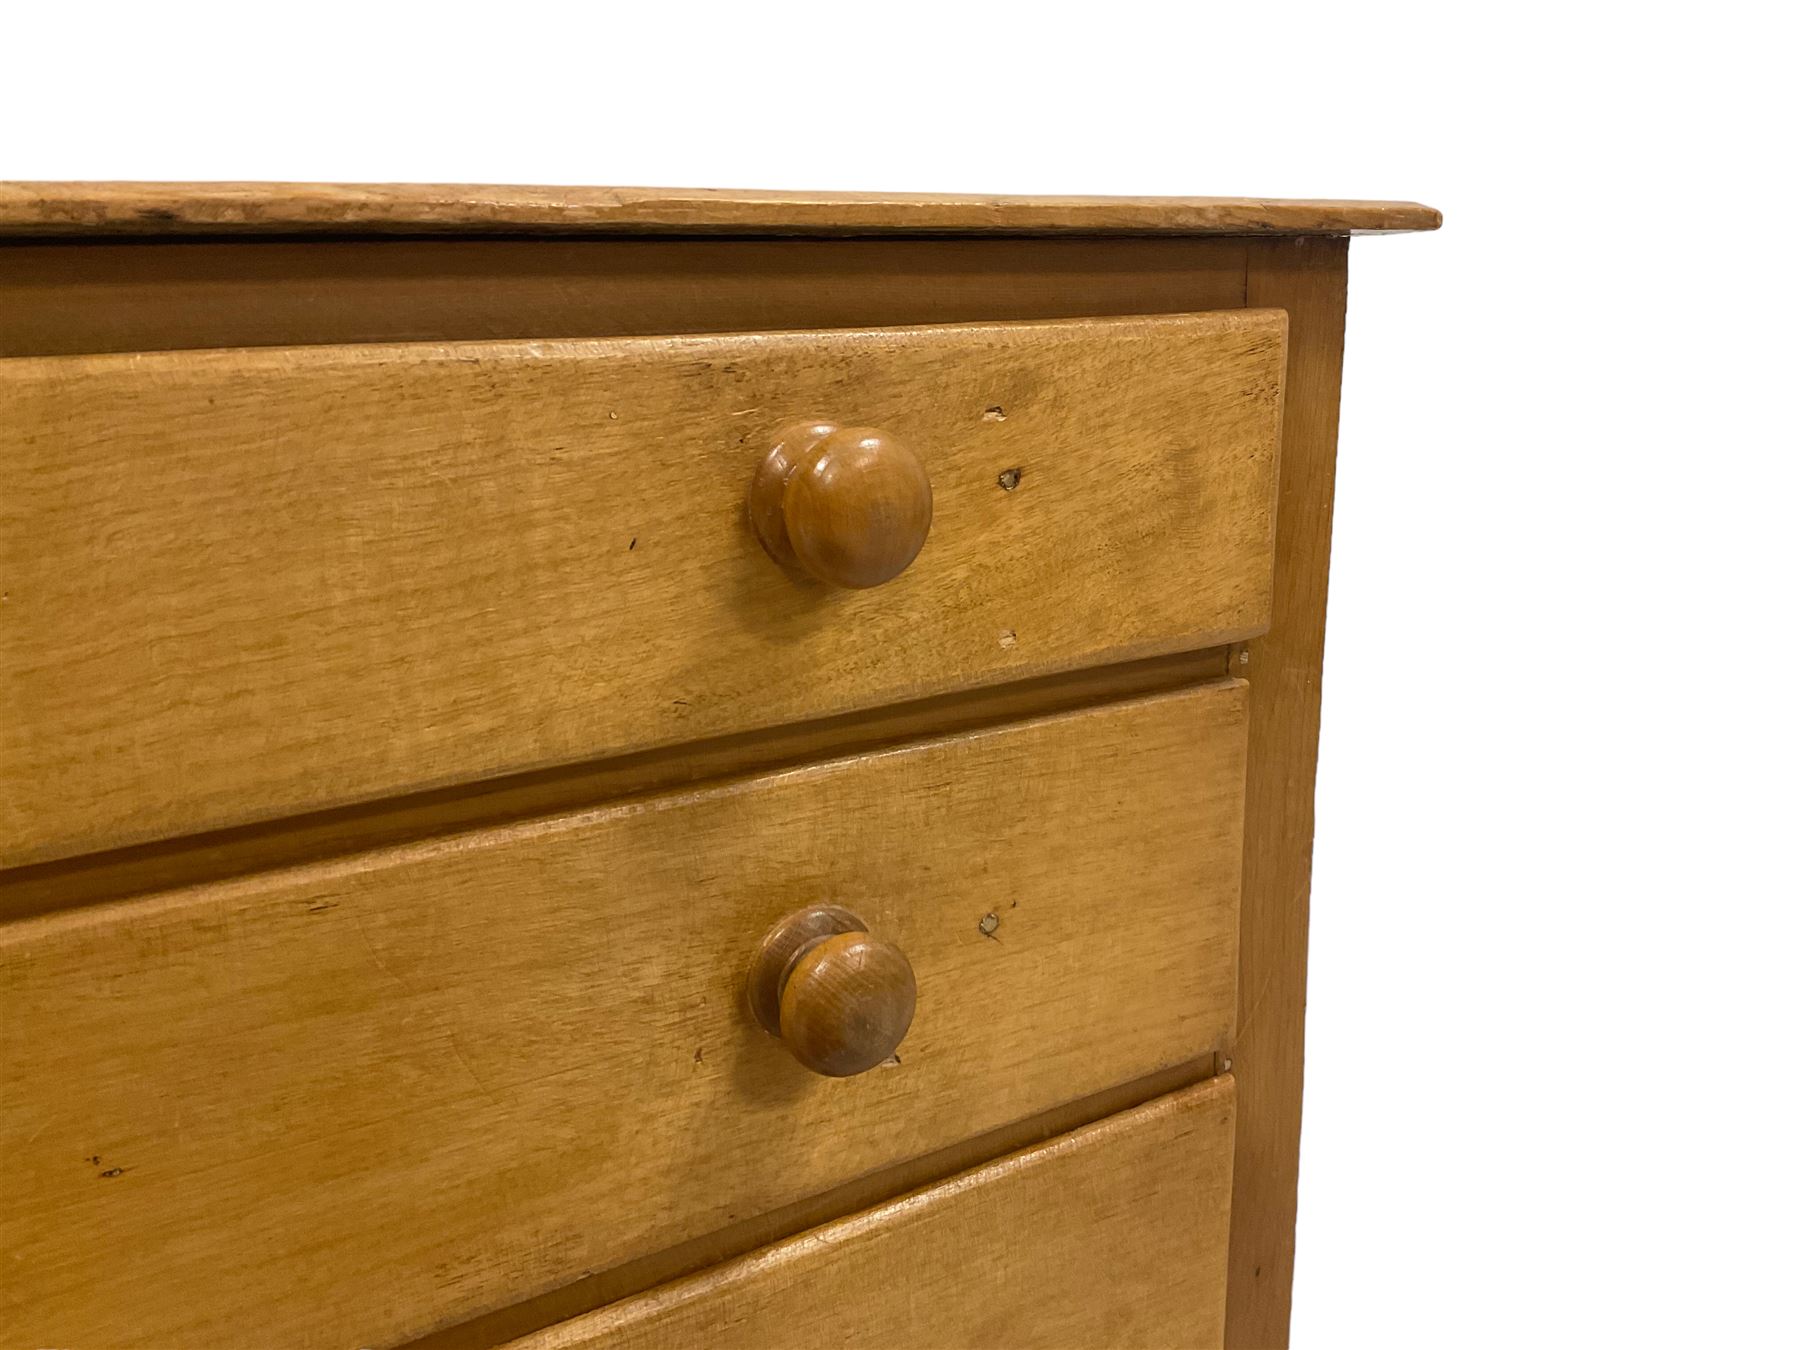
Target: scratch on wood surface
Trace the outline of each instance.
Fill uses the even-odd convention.
[[[501,1098],[484,1081],[462,1048],[455,1033],[447,1030],[445,1034],[447,1043],[458,1061],[476,1087],[491,1103],[499,1104]]]
[[[349,916],[364,947],[372,962],[380,972],[400,987],[402,991],[410,994],[412,991],[407,981],[388,965],[369,936],[355,907],[351,907],[348,911]]]
[[[1240,1016],[1237,1029],[1237,1037],[1240,1041],[1246,1038],[1252,1027],[1258,1019],[1258,1015],[1275,981],[1272,972],[1259,981],[1256,989],[1247,996],[1240,999]]]

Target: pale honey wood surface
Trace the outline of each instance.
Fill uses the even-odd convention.
[[[517,1302],[1077,1098],[1203,1056],[1227,1043],[1233,1014],[1245,689],[1232,681],[587,812],[0,926],[0,1248],[9,1254],[0,1317],[13,1344],[382,1344]],[[918,976],[918,1010],[897,1065],[835,1082],[809,1073],[750,1019],[742,986],[757,941],[777,918],[813,898],[846,902],[907,954]]]
[[[1242,1350],[1262,1350],[1287,1345],[1294,1253],[1305,1019],[1305,977],[1326,594],[1345,312],[1347,244],[1339,239],[1256,244],[1249,275],[1250,304],[1282,306],[1291,315],[1287,405],[1284,425],[1273,622],[1268,635],[1249,644],[1232,668],[1251,677],[1251,750],[1248,779],[1237,1042],[1231,1057],[1239,1094],[1227,1343]]]
[[[1230,1193],[1233,1083],[1228,1076],[1208,1081],[865,1212],[513,1344],[508,1350],[654,1350],[681,1345],[746,1350],[954,1350],[978,1347],[1057,1350],[1170,1350],[1221,1345]]]
[[[1430,230],[1441,224],[1438,211],[1410,202],[1193,197],[1007,196],[437,184],[375,185],[288,183],[0,182],[0,237],[58,234],[541,232],[707,234],[1019,233],[1332,234]]]
[[[0,865],[15,865],[815,717],[976,685],[1227,642],[1261,630],[1267,616],[1285,317],[1275,310],[1155,318],[588,342],[227,351],[0,361],[0,708]],[[914,447],[932,476],[935,518],[924,551],[899,578],[868,592],[839,591],[787,574],[768,559],[746,522],[745,493],[774,431],[810,413],[882,426]]]
[[[1224,237],[1089,238],[653,239],[612,236],[588,239],[363,239],[30,243],[0,247],[0,357],[250,346],[642,335],[1174,313],[1243,306],[1247,240]]]

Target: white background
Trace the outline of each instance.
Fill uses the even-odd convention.
[[[1355,243],[1318,808],[1307,1099],[1293,1336],[1297,1346],[1735,1346],[1800,1343],[1796,1313],[1795,884],[1796,274],[1794,43],[1774,30],[1778,7],[1561,4],[1324,6],[853,4],[30,5],[8,10],[0,82],[0,177],[470,181],[854,189],[1418,198],[1446,211],[1443,233]]]

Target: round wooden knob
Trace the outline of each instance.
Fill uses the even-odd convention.
[[[761,542],[775,560],[837,587],[868,588],[893,579],[911,563],[925,543],[932,517],[932,493],[928,475],[915,453],[886,433],[870,427],[841,427],[822,421],[794,425],[782,432],[752,481],[749,514]]]
[[[862,918],[839,906],[818,905],[789,914],[764,937],[753,962],[749,984],[750,1006],[760,1025],[783,1040],[802,1065],[823,1076],[846,1077],[863,1072],[893,1057],[910,1026],[916,1005],[916,983],[910,964],[899,949],[870,935]]]

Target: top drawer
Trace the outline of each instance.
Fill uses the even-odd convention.
[[[0,360],[0,867],[835,713],[1007,679],[1233,641],[1267,626],[1285,321],[1281,311],[1232,311],[1170,317],[596,341],[376,346]],[[898,578],[870,590],[842,590],[782,570],[763,551],[746,519],[746,489],[778,432],[803,418],[877,427],[915,450],[929,476],[934,514],[924,550]]]

